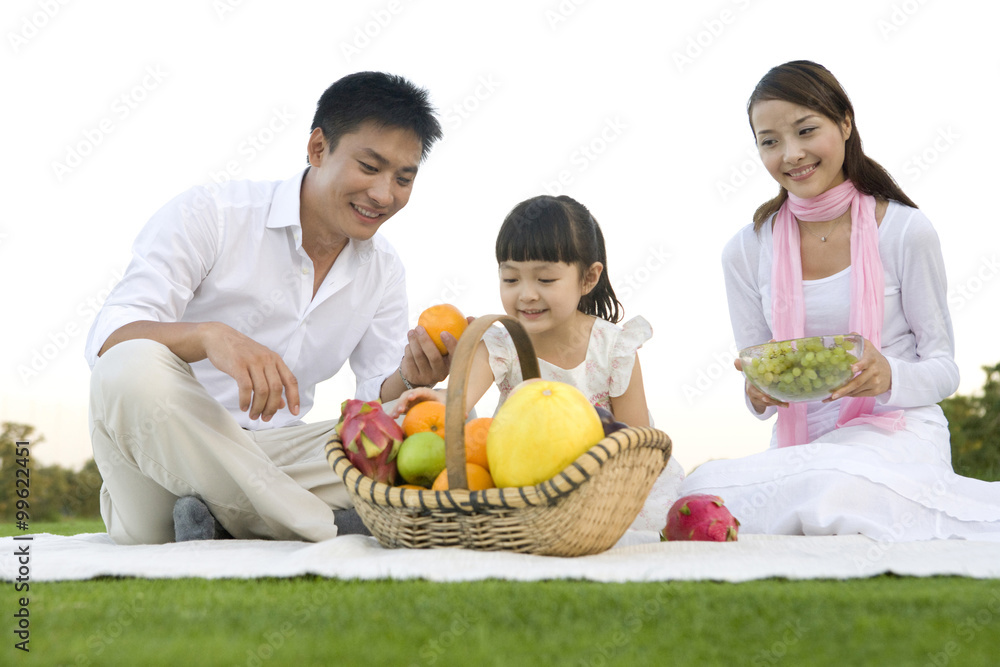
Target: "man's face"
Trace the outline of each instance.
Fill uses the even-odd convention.
[[[324,231],[329,234],[359,240],[370,239],[382,224],[405,206],[410,196],[422,153],[422,142],[414,131],[393,127],[381,127],[369,122],[362,124],[356,131],[342,135],[332,154],[320,129],[314,130],[309,142],[310,170],[307,176],[312,182],[310,200],[303,203],[305,210],[317,217]]]

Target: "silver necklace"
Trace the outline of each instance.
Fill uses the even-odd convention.
[[[798,221],[801,229],[803,229],[819,239],[823,242],[826,242],[828,237],[832,234],[836,227],[842,222],[843,218],[841,218],[834,223],[828,232],[824,235],[820,235],[813,232],[807,227],[802,224],[802,221]]]

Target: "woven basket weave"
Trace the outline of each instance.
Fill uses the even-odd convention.
[[[466,491],[464,427],[466,388],[475,348],[485,331],[497,321],[506,327],[515,343],[524,380],[539,377],[537,360],[527,334],[514,318],[494,315],[477,318],[463,334],[453,355],[445,412],[449,491],[404,489],[376,482],[358,471],[346,457],[336,433],[326,444],[327,459],[334,472],[344,481],[361,519],[384,547],[424,548],[459,547],[482,550],[501,550],[555,556],[578,556],[603,552],[615,544],[633,522],[654,483],[669,459],[672,443],[664,432],[651,428],[625,428],[604,438],[553,478],[536,486]]]

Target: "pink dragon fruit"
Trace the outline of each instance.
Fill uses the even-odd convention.
[[[378,401],[365,402],[358,399],[348,399],[341,404],[342,414],[335,428],[342,441],[346,457],[361,472],[379,482],[393,485],[397,472],[396,457],[404,436],[402,429],[383,409]]]
[[[671,507],[667,515],[667,522],[660,538],[665,541],[737,541],[739,522],[724,506],[723,498],[707,494],[695,494],[680,498]]]

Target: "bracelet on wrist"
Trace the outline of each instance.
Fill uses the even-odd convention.
[[[424,388],[433,386],[434,385],[415,385],[410,382],[403,374],[401,367],[399,367],[398,372],[399,376],[407,390],[412,390],[419,387]]]

